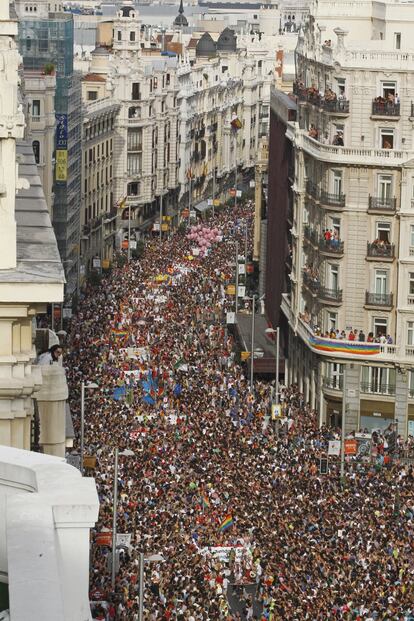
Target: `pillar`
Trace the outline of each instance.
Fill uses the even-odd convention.
[[[36,397],[38,403],[40,423],[40,445],[43,446],[44,452],[53,455],[65,457],[66,431],[66,400],[68,396],[68,390],[64,368],[57,364],[39,366],[42,373],[42,386]]]
[[[408,372],[406,369],[396,369],[396,382],[395,405],[395,412],[394,417],[397,424],[397,433],[406,439],[408,434]]]

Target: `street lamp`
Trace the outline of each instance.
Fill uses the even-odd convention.
[[[164,562],[165,558],[161,554],[157,554],[145,555],[144,552],[140,552],[139,555],[140,560],[139,565],[139,610],[138,621],[143,621],[143,608],[144,586],[144,562]]]
[[[117,513],[118,491],[118,456],[124,456],[128,457],[136,455],[131,449],[125,449],[119,453],[119,448],[115,448],[114,455],[114,470],[113,493],[113,512],[112,535],[112,555],[111,578],[112,589],[115,590],[116,564],[116,552],[117,522]]]
[[[275,390],[274,401],[275,405],[279,405],[279,366],[280,344],[280,329],[278,326],[276,329],[272,328],[266,328],[265,331],[266,334],[276,334],[275,347]]]
[[[254,365],[254,358],[255,336],[255,309],[256,301],[260,301],[264,299],[265,295],[264,293],[262,296],[258,297],[254,294],[251,298],[247,297],[243,299],[252,301],[252,307],[251,330],[251,352],[250,381],[250,388],[253,393],[253,387]]]
[[[98,384],[91,382],[87,384],[83,381],[81,383],[81,417],[80,424],[81,422],[80,435],[80,470],[83,477],[84,470],[84,439],[85,405],[85,389],[94,389],[99,388]]]

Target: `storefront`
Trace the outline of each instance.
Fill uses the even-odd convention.
[[[395,406],[394,402],[365,400],[361,399],[360,404],[360,423],[359,425],[361,429],[366,429],[370,432],[379,429],[386,429],[394,420],[394,416]],[[401,434],[404,430],[400,430]]]

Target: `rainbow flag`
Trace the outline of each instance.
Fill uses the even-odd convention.
[[[113,328],[112,330],[112,334],[119,337],[123,336],[127,336],[128,332],[125,330],[117,329]]]
[[[232,517],[229,513],[229,515],[227,515],[221,523],[219,528],[220,532],[224,532],[225,531],[232,526],[234,522]]]
[[[312,348],[319,351],[323,351],[329,353],[338,353],[356,355],[367,356],[378,355],[381,351],[381,347],[379,343],[353,342],[313,336],[309,338],[309,343]]]

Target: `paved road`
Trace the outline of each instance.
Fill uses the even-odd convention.
[[[231,609],[233,613],[239,612],[241,617],[242,621],[246,621],[246,617],[243,613],[243,609],[245,602],[245,594],[255,597],[257,586],[256,584],[250,584],[243,587],[238,586],[235,591],[232,585],[229,585],[227,592],[227,598]],[[253,601],[253,608],[254,618],[259,619],[262,611],[262,605],[255,599]]]

